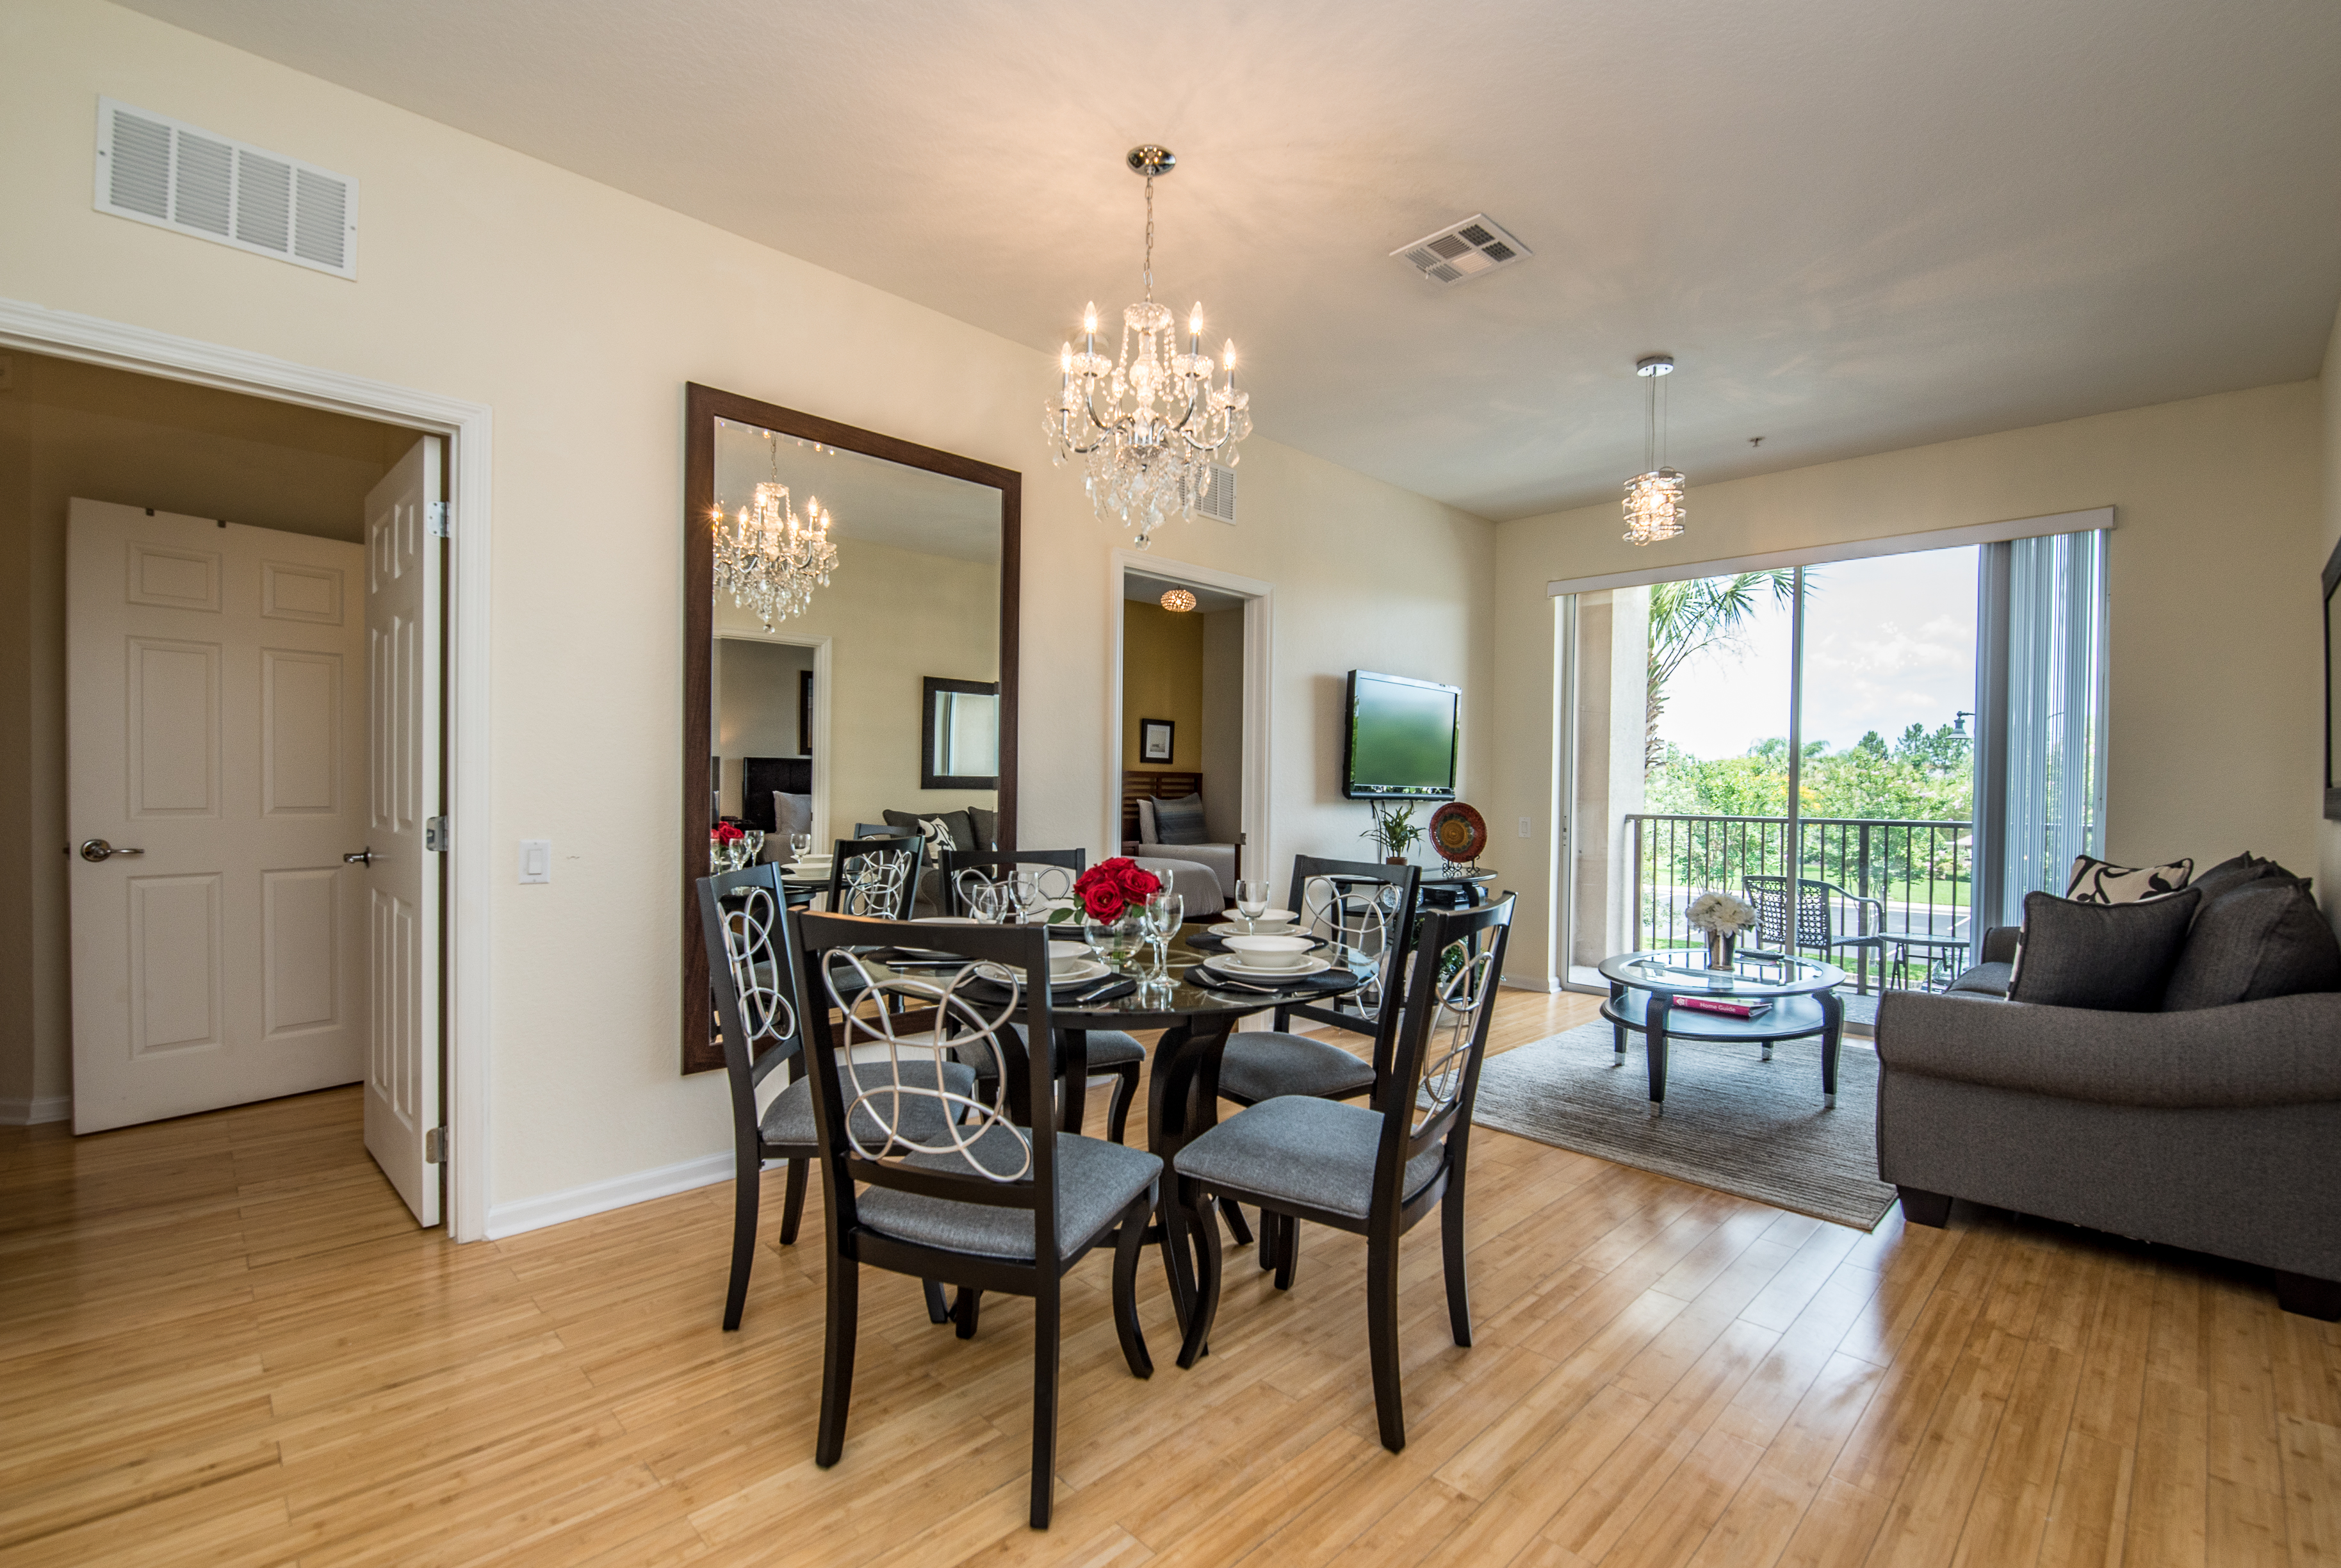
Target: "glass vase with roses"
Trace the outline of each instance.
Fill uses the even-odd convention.
[[[1127,857],[1111,857],[1086,869],[1074,883],[1074,895],[1078,902],[1085,936],[1092,949],[1118,970],[1126,964],[1149,939],[1144,904],[1161,889],[1161,879]],[[1058,918],[1071,919],[1074,912],[1063,911]]]

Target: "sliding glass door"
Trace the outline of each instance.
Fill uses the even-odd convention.
[[[2061,890],[2064,866],[2098,842],[2102,823],[2104,534],[2091,532],[1748,572],[1575,594],[1563,622],[1575,625],[1570,699],[1574,853],[1566,889],[1571,983],[1598,984],[1592,966],[1610,952],[1696,944],[1685,916],[1698,894],[1721,890],[1748,899],[1764,917],[1758,945],[1828,956],[1854,976],[1856,992],[1940,984],[1970,961],[1982,925],[2006,922],[2030,888]]]

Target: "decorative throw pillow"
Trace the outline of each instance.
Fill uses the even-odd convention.
[[[811,794],[776,791],[772,794],[774,807],[775,833],[784,845],[790,835],[802,833],[810,834],[812,819]]]
[[[2160,1010],[2169,975],[2187,939],[2200,895],[2186,889],[2173,897],[2123,903],[2076,902],[2037,891],[2026,895],[2021,957],[2009,985],[2009,1000],[2023,1003],[2106,1011],[2149,1012]]]
[[[2200,910],[2172,971],[2162,1005],[2165,1011],[2187,1011],[2301,993],[2341,990],[2341,946],[2307,890],[2296,880],[2262,877],[2237,887]]]
[[[1153,804],[1157,832],[1155,843],[1170,845],[1206,844],[1210,842],[1201,796],[1198,794],[1173,799],[1157,799]]]
[[[969,807],[967,814],[974,831],[975,843],[970,847],[988,853],[997,851],[997,812],[978,807]]]
[[[2083,904],[2111,904],[2132,903],[2176,893],[2187,885],[2194,866],[2190,857],[2165,865],[2139,868],[2122,867],[2085,855],[2076,857],[2068,882],[2066,899]]]

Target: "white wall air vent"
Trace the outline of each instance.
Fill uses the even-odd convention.
[[[354,180],[294,159],[254,147],[103,97],[99,100],[95,205],[99,210],[354,280],[357,187]]]
[[[1236,523],[1237,474],[1233,468],[1212,464],[1210,482],[1197,499],[1196,509],[1199,514],[1231,524]]]
[[[1513,264],[1533,254],[1522,243],[1481,213],[1389,253],[1404,260],[1428,279],[1448,286]]]

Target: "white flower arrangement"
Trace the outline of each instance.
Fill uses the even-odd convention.
[[[1686,918],[1689,927],[1709,934],[1734,936],[1757,924],[1757,913],[1748,903],[1729,894],[1710,892],[1700,895],[1690,906]]]

